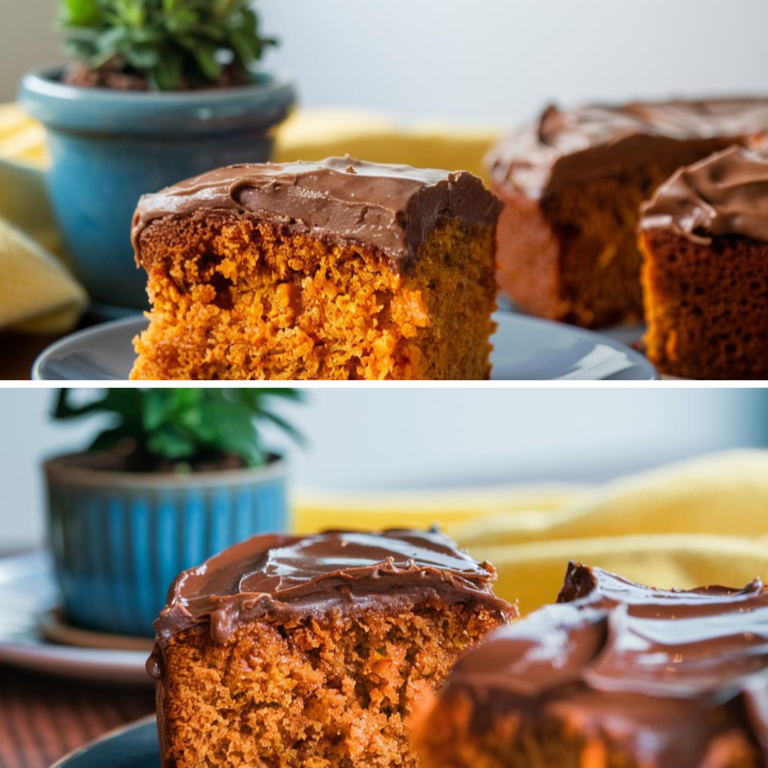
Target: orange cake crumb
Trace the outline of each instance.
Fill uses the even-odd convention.
[[[197,768],[214,766],[288,768],[386,768],[417,765],[409,749],[407,723],[421,697],[441,684],[460,654],[500,623],[497,615],[461,606],[445,606],[428,600],[412,610],[387,612],[372,610],[348,617],[332,612],[320,619],[309,617],[288,624],[263,620],[239,630],[227,644],[217,646],[203,629],[192,629],[171,640],[164,656],[165,675],[159,690],[159,706],[164,710],[166,766]]]

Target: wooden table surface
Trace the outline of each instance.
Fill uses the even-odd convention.
[[[131,686],[93,683],[40,674],[0,663],[0,768],[47,768],[63,756],[111,730],[132,722],[155,712],[154,690],[152,686]],[[2,551],[0,558],[21,553]]]
[[[155,712],[154,695],[151,687],[136,688],[96,685],[50,677],[46,677],[0,665],[0,768],[46,768],[66,754],[108,731]]]

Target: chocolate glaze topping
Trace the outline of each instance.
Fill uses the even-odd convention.
[[[768,160],[753,152],[734,146],[693,165],[681,169],[657,190],[651,201],[643,205],[639,228],[670,227],[694,242],[709,244],[712,236],[739,235],[768,242]]]
[[[292,618],[321,613],[334,609],[344,611],[361,610],[371,606],[410,606],[434,596],[448,602],[481,604],[510,617],[515,611],[514,607],[494,596],[491,586],[497,574],[489,563],[478,563],[457,548],[448,537],[432,531],[389,530],[379,533],[332,531],[302,538],[276,534],[258,536],[229,548],[198,567],[182,572],[170,587],[166,606],[155,623],[158,645],[162,649],[173,635],[197,625],[208,625],[214,642],[225,644],[239,626],[265,615]],[[155,653],[148,668],[160,660]]]
[[[510,710],[534,724],[553,718],[572,724],[581,731],[604,739],[634,756],[638,764],[694,768],[705,764],[702,759],[717,737],[738,728],[768,755],[768,592],[757,578],[741,590],[710,586],[690,591],[665,591],[644,587],[606,572],[571,563],[558,603],[494,633],[484,644],[462,657],[449,680],[446,696],[469,695],[475,701],[475,727],[483,730],[494,717]]]
[[[544,111],[538,125],[526,126],[498,144],[488,156],[487,161],[495,184],[537,199],[568,184],[620,172],[624,169],[658,162],[665,157],[678,157],[682,144],[694,147],[703,155],[724,149],[733,144],[748,144],[758,135],[768,130],[768,99],[716,99],[703,101],[675,101],[655,103],[634,103],[618,106],[591,106],[570,110],[561,110],[553,106]]]
[[[502,205],[478,178],[469,173],[414,168],[409,166],[372,164],[347,157],[314,162],[238,165],[218,169],[141,198],[134,219],[132,235],[137,261],[141,264],[141,234],[152,221],[169,216],[187,215],[200,211],[254,212],[334,242],[356,242],[376,246],[394,263],[413,261],[423,240],[440,220],[457,218],[468,226],[494,226]]]

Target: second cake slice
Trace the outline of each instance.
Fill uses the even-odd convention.
[[[422,768],[764,768],[768,762],[768,592],[759,578],[742,589],[712,586],[687,591],[649,588],[599,569],[572,562],[557,604],[545,607],[494,634],[458,662],[437,700],[426,701],[416,720],[413,742],[422,759]]]
[[[135,379],[486,379],[490,373],[489,359],[495,301],[495,226],[502,204],[471,174],[372,164],[345,158],[333,158],[319,163],[235,166],[221,169],[142,198],[135,217],[133,235],[138,263],[146,270],[152,310],[149,329],[137,340],[138,359],[131,377]]]

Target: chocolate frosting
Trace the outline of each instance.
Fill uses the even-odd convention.
[[[562,720],[581,731],[610,741],[617,748],[630,753],[638,764],[697,768],[716,738],[737,728],[768,752],[768,593],[758,578],[741,590],[719,587],[706,587],[690,591],[667,591],[648,588],[595,568],[572,563],[558,602],[494,633],[485,643],[462,658],[449,679],[446,695],[469,695],[475,701],[475,728],[484,729],[495,717],[511,710],[527,721]]]
[[[464,602],[483,605],[506,616],[514,614],[515,608],[494,595],[491,586],[497,575],[489,563],[478,563],[461,550],[447,537],[434,531],[389,530],[379,533],[332,531],[302,538],[275,534],[257,536],[227,549],[198,567],[182,572],[170,587],[166,606],[155,623],[158,643],[162,649],[173,635],[196,625],[207,625],[214,642],[225,644],[238,627],[265,615],[291,618],[324,613],[330,610],[355,611],[378,605],[409,606],[432,597],[452,603]]]
[[[739,235],[768,242],[768,160],[737,145],[693,165],[680,169],[657,190],[651,201],[642,206],[639,228],[670,227],[694,242],[708,244],[712,236]]]
[[[141,263],[141,234],[152,221],[169,216],[189,215],[199,211],[253,212],[332,241],[370,244],[381,250],[391,262],[407,264],[414,260],[422,242],[439,221],[456,217],[467,226],[494,227],[501,208],[500,201],[471,173],[413,168],[409,166],[373,164],[346,157],[313,162],[237,165],[218,169],[141,198],[134,219],[132,234],[137,263]]]
[[[633,103],[617,106],[594,105],[572,110],[561,110],[553,106],[545,111],[537,125],[527,126],[503,140],[488,154],[487,161],[494,183],[500,187],[520,192],[533,199],[538,199],[569,184],[595,178],[679,156],[681,145],[690,145],[703,155],[723,149],[733,144],[748,144],[758,135],[768,130],[768,99],[714,99],[702,101],[674,101],[654,103]]]

